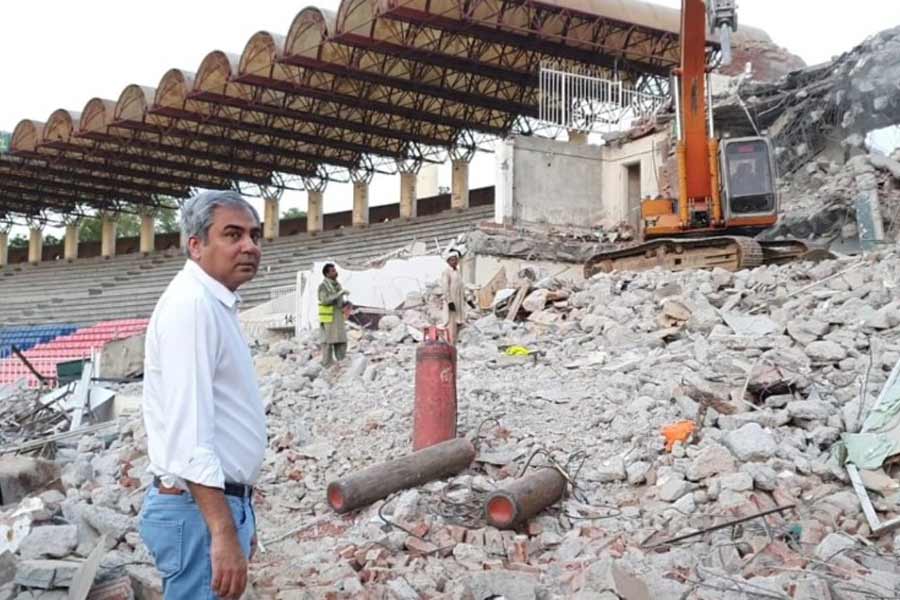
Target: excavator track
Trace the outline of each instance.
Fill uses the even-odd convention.
[[[720,268],[730,271],[736,271],[768,264],[779,264],[800,259],[820,259],[828,256],[827,251],[812,247],[807,243],[800,240],[792,240],[772,242],[767,241],[761,242],[748,237],[736,236],[716,236],[718,237],[657,239],[636,245],[629,248],[603,253],[592,257],[585,266],[585,277],[589,278],[598,273],[617,271],[643,271],[658,267],[671,271]]]

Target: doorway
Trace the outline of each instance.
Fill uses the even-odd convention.
[[[626,165],[626,190],[628,223],[634,227],[635,231],[639,231],[641,214],[641,165],[638,161],[637,163]]]

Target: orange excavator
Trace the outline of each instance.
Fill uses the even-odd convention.
[[[707,29],[718,33],[723,65],[731,61],[731,33],[737,29],[736,0],[682,0],[681,66],[675,71],[677,88],[673,90],[676,110],[678,182],[678,198],[646,199],[641,203],[641,233],[643,242],[625,249],[602,253],[591,258],[585,267],[585,276],[617,270],[637,271],[660,267],[670,270],[718,267],[733,271],[765,264],[783,262],[811,255],[811,248],[801,240],[759,241],[752,237],[776,224],[779,210],[776,169],[769,141],[764,136],[717,140],[715,134],[706,58]]]

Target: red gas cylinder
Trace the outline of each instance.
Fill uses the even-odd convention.
[[[446,331],[431,327],[425,330],[425,339],[416,351],[416,370],[414,416],[413,449],[415,451],[455,438],[457,434],[456,349],[446,341]]]

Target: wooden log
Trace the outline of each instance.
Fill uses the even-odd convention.
[[[329,483],[327,490],[327,500],[332,509],[338,513],[345,513],[370,504],[397,491],[410,488],[460,472],[471,464],[477,454],[470,440],[459,438],[437,444],[412,453],[404,457],[370,467],[342,479]]]
[[[489,495],[485,505],[485,516],[488,524],[499,529],[511,529],[533,517],[560,500],[566,488],[566,480],[556,468],[542,468],[522,477]]]

